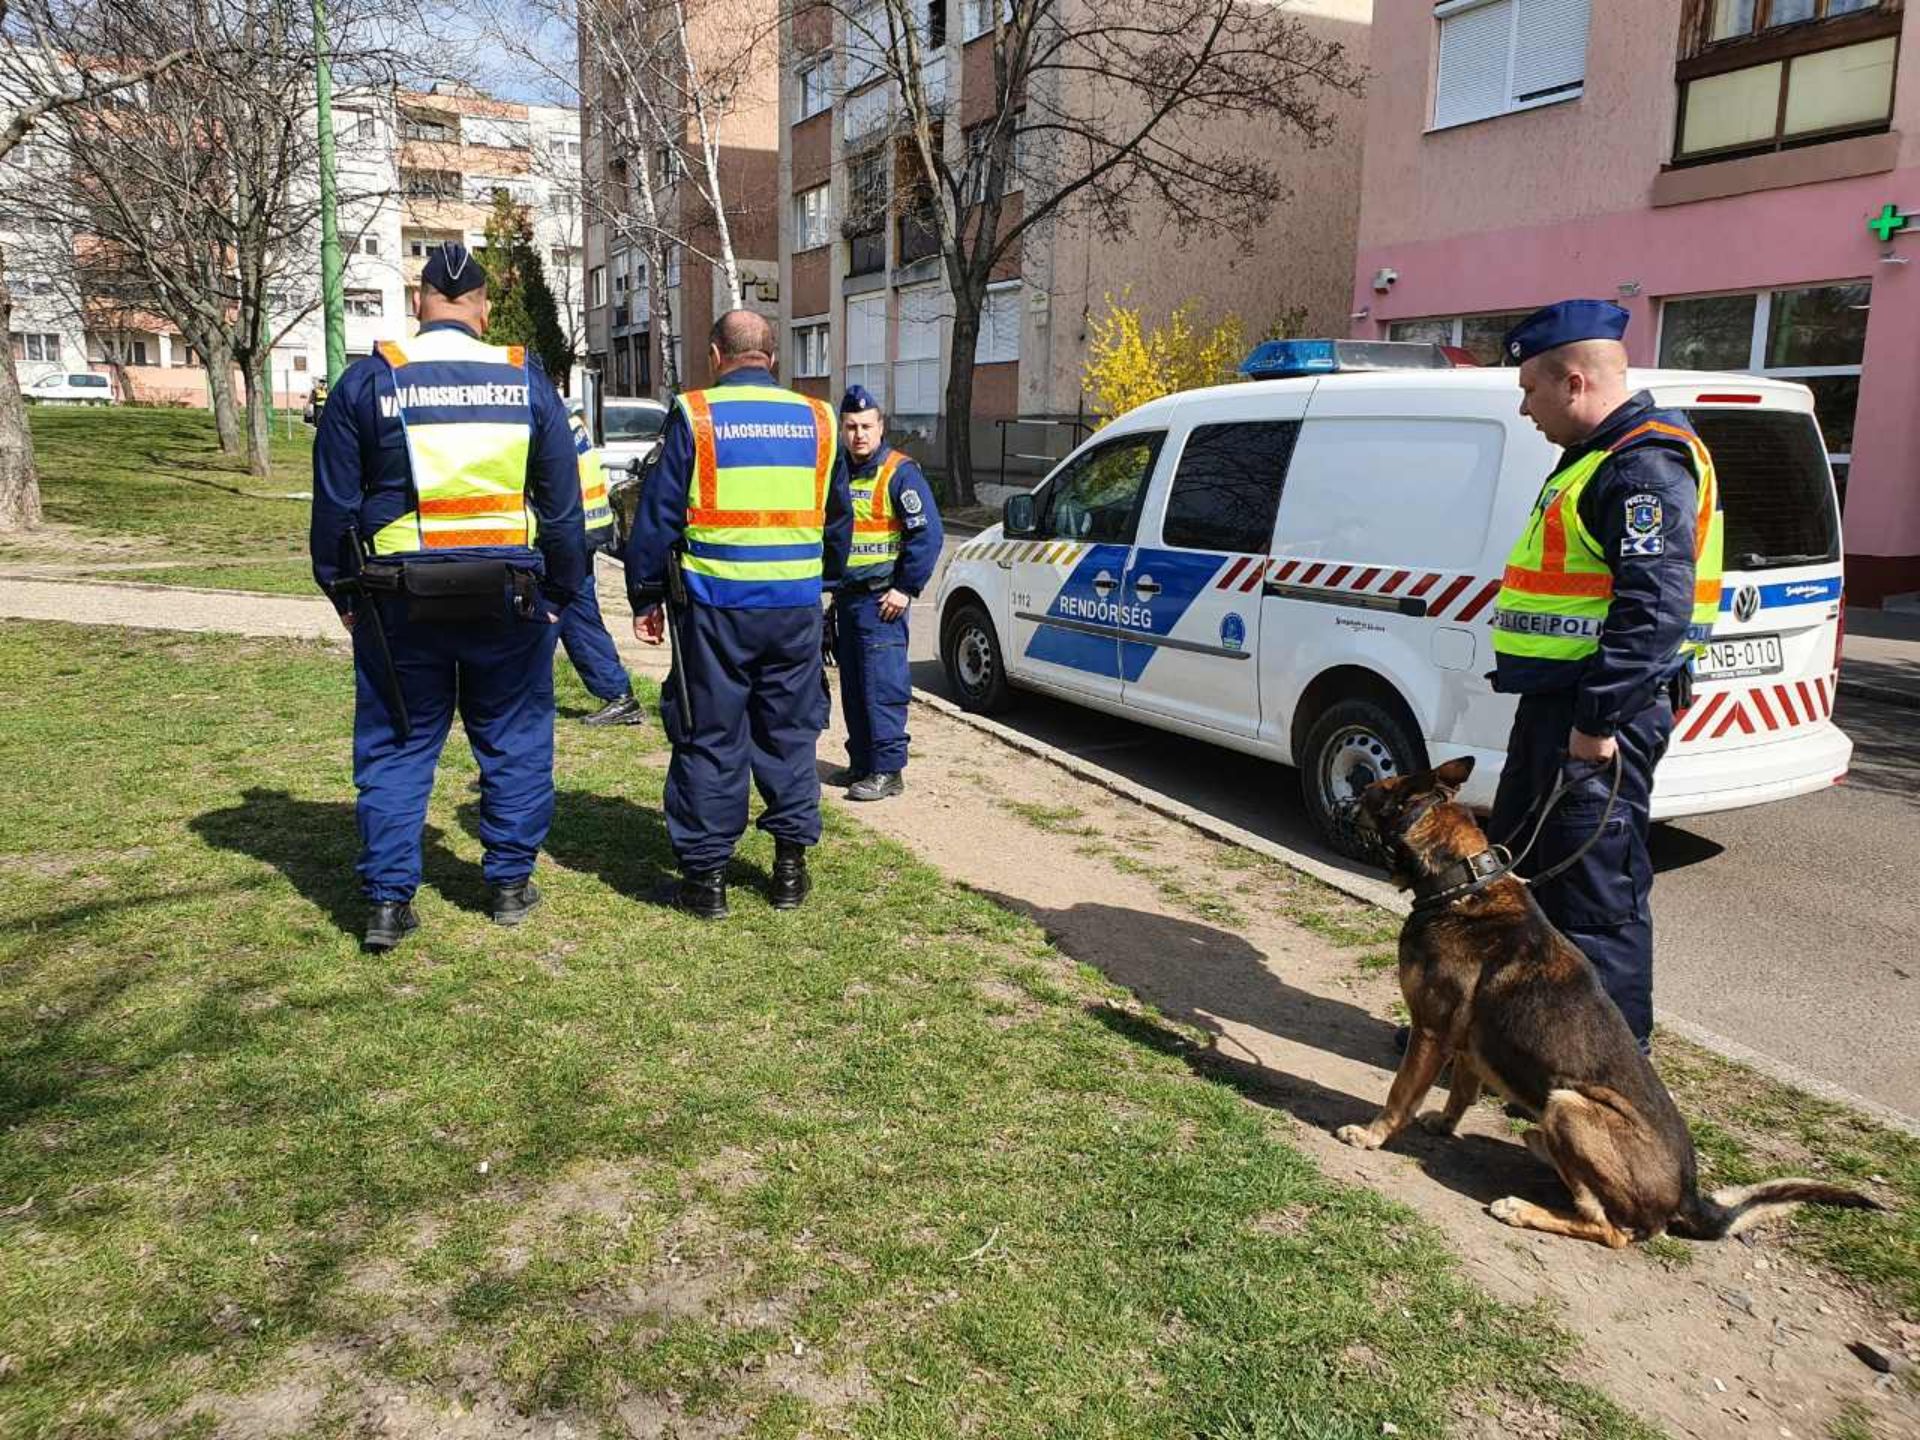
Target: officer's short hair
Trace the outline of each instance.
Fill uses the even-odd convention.
[[[715,321],[710,331],[710,344],[723,358],[731,359],[750,354],[760,354],[772,359],[776,353],[777,342],[772,323],[756,312],[741,309],[726,312]]]

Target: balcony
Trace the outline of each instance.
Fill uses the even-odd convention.
[[[897,264],[903,268],[917,261],[938,255],[941,249],[934,216],[929,212],[919,211],[902,217],[897,221],[898,231]]]
[[[891,109],[892,88],[890,84],[876,84],[863,91],[847,96],[841,104],[843,140],[850,144],[886,126]]]
[[[886,235],[883,228],[848,237],[849,261],[847,273],[849,277],[882,272],[886,267]]]

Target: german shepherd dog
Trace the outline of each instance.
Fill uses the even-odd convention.
[[[1695,1150],[1683,1117],[1581,952],[1550,924],[1525,884],[1502,870],[1475,819],[1453,799],[1472,771],[1472,758],[1461,758],[1422,773],[1381,780],[1362,793],[1358,821],[1391,851],[1393,882],[1416,893],[1416,907],[1399,936],[1399,980],[1412,1019],[1410,1041],[1383,1111],[1371,1124],[1342,1126],[1337,1138],[1363,1150],[1384,1146],[1405,1127],[1446,1061],[1452,1060],[1451,1088],[1444,1110],[1420,1117],[1426,1130],[1448,1136],[1487,1084],[1537,1122],[1523,1137],[1529,1150],[1556,1171],[1572,1196],[1572,1212],[1547,1209],[1511,1196],[1493,1202],[1491,1214],[1509,1225],[1620,1246],[1668,1233],[1701,1240],[1724,1238],[1804,1201],[1864,1209],[1884,1209],[1866,1194],[1809,1179],[1780,1179],[1703,1195],[1698,1190]]]

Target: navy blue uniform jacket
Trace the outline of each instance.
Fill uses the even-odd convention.
[[[903,455],[889,486],[889,511],[902,526],[901,554],[891,580],[891,587],[917,598],[932,579],[937,568],[943,540],[943,528],[934,496],[924,475],[916,463]],[[852,480],[870,477],[893,450],[883,443],[867,462],[855,466],[844,448],[838,453],[836,486],[844,485],[851,497]]]

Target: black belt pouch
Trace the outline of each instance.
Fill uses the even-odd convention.
[[[407,563],[402,569],[407,618],[417,623],[496,623],[529,616],[533,611],[534,576],[497,558]]]

